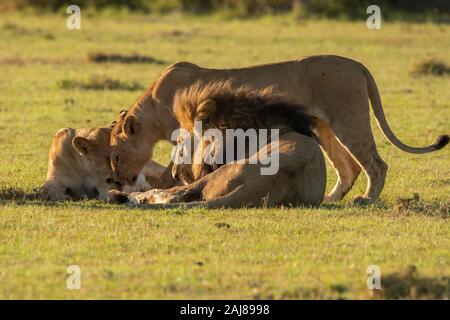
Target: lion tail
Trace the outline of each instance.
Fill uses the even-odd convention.
[[[374,114],[378,124],[384,135],[392,144],[403,151],[415,154],[423,154],[439,150],[446,146],[450,141],[449,135],[443,135],[439,136],[435,143],[425,147],[414,147],[407,145],[398,139],[393,132],[389,126],[386,119],[383,109],[379,92],[376,84],[371,74],[367,68],[361,64],[363,72],[366,78],[367,82],[367,87],[370,100]]]

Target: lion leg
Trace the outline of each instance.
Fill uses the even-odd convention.
[[[65,192],[66,188],[56,181],[49,180],[35,192],[27,194],[24,197],[25,200],[34,200],[55,201],[62,201],[66,200],[66,196]]]
[[[388,168],[388,165],[382,160],[377,151],[377,150],[370,126],[370,121],[357,124],[353,123],[352,126],[343,126],[339,129],[335,130],[338,139],[345,147],[364,170],[368,179],[368,185],[364,197],[359,197],[355,200],[355,204],[362,204],[374,202],[378,200],[383,189]]]
[[[193,201],[200,200],[201,194],[199,190],[192,185],[187,186],[181,186],[175,187],[168,189],[152,189],[145,192],[136,192],[128,193],[124,192],[112,191],[108,192],[108,199],[112,202],[124,203],[122,199],[125,195],[131,203],[136,204],[163,203],[162,204],[172,203],[189,202]]]
[[[141,205],[148,209],[154,209],[158,210],[179,208],[184,209],[195,208],[199,207],[211,209],[228,208],[257,207],[254,203],[246,201],[246,192],[242,192],[242,185],[229,193],[216,199],[204,201],[181,202],[159,203],[146,202],[142,197],[140,202],[136,197],[132,197],[132,194],[129,194],[115,190],[111,190],[108,194],[109,201],[115,203]]]
[[[152,203],[170,203],[189,202],[201,200],[201,192],[192,185],[187,186],[181,186],[163,190],[156,190],[156,194],[152,195],[154,201],[149,201]]]
[[[335,170],[338,178],[336,183],[333,189],[325,198],[326,201],[336,201],[340,200],[349,192],[360,173],[361,169],[360,165],[354,160],[352,156],[341,144],[336,138],[331,129],[323,122],[319,122],[316,127],[317,133],[319,138],[319,142],[323,149],[325,154]]]

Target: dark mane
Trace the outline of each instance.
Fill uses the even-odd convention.
[[[237,129],[237,128],[246,129],[254,128],[255,129],[289,129],[304,135],[316,138],[314,131],[314,118],[307,114],[303,106],[290,102],[287,98],[278,94],[274,93],[272,89],[257,90],[243,86],[236,88],[233,87],[231,82],[216,82],[205,85],[198,83],[176,95],[174,106],[174,112],[182,128],[191,129],[197,116],[197,106],[203,102],[210,99],[215,101],[217,107],[208,115],[210,127]]]

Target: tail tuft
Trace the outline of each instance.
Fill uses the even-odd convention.
[[[446,146],[449,143],[450,139],[449,135],[443,135],[439,136],[435,144],[436,151],[437,150],[439,150]]]

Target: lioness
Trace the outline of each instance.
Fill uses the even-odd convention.
[[[153,161],[146,164],[133,185],[118,186],[113,184],[109,162],[109,140],[111,128],[103,128],[83,128],[79,129],[65,128],[61,129],[54,135],[49,152],[49,159],[47,175],[47,180],[41,188],[36,192],[26,195],[26,199],[38,199],[56,201],[60,201],[68,199],[76,200],[84,195],[91,198],[107,199],[107,191],[113,188],[120,188],[125,191],[144,191],[152,188],[147,180],[157,179],[166,168]]]
[[[197,85],[177,95],[175,102],[175,114],[182,128],[189,130],[194,135],[194,120],[201,121],[204,129],[218,128],[222,131],[229,129],[280,129],[279,141],[270,141],[247,159],[246,163],[238,162],[236,158],[223,165],[219,163],[209,164],[201,162],[194,166],[188,175],[182,170],[190,166],[185,164],[174,165],[173,170],[174,176],[179,176],[187,185],[164,190],[156,189],[141,193],[137,192],[129,194],[113,191],[109,192],[109,200],[116,202],[131,202],[135,204],[146,204],[153,208],[164,208],[182,206],[204,206],[208,208],[225,207],[229,208],[290,205],[318,205],[323,201],[326,184],[326,171],[324,158],[313,132],[314,120],[303,113],[300,106],[281,101],[279,97],[273,96],[269,91],[253,91],[243,87],[233,90],[229,83],[215,83],[205,86]],[[216,139],[212,141],[200,141],[195,152],[200,152],[203,160],[206,152],[220,153],[227,152],[227,143],[220,143]],[[276,174],[263,175],[260,171],[266,157],[278,152],[279,169]],[[175,152],[176,157],[182,157],[183,153]],[[222,147],[226,150],[217,150]]]
[[[184,89],[199,81],[204,84],[232,79],[235,87],[248,85],[256,89],[262,89],[272,86],[297,104],[306,106],[308,114],[317,118],[316,132],[321,145],[337,172],[338,180],[334,188],[327,197],[328,200],[339,200],[351,189],[362,167],[369,179],[365,195],[356,199],[357,204],[378,200],[383,187],[388,167],[378,154],[370,126],[369,107],[369,98],[379,126],[388,140],[403,151],[420,154],[442,149],[449,141],[448,135],[440,137],[436,143],[422,148],[411,147],[399,141],[387,124],[376,84],[371,74],[362,64],[347,58],[336,56],[311,56],[289,61],[236,69],[209,69],[185,62],[176,63],[167,68],[133,105],[115,126],[111,135],[111,165],[114,179],[122,183],[133,181],[152,154],[155,143],[160,139],[170,140],[172,133],[179,125],[172,113],[173,100],[178,90]]]

